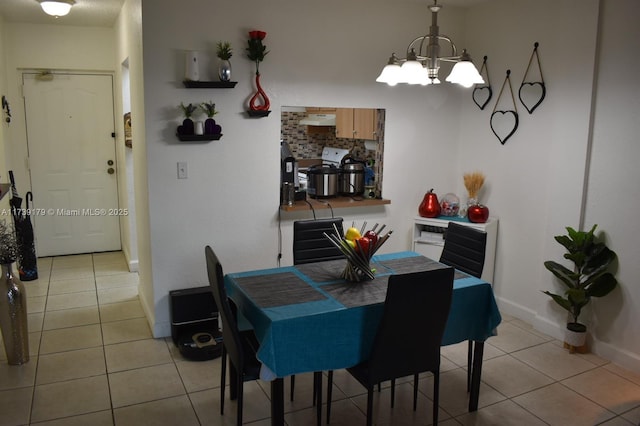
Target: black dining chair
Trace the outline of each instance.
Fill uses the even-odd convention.
[[[224,285],[224,277],[222,267],[216,255],[210,246],[205,246],[205,254],[208,278],[213,296],[223,324],[222,330],[223,342],[221,365],[221,390],[220,413],[224,415],[224,405],[226,373],[226,361],[228,357],[231,364],[230,369],[230,379],[232,383],[230,394],[230,399],[237,398],[237,418],[236,425],[242,425],[243,398],[243,382],[258,379],[261,365],[256,356],[256,352],[259,345],[253,331],[241,332],[237,326],[237,313],[234,306],[228,299]]]
[[[453,222],[449,222],[445,235],[445,241],[442,253],[439,261],[444,264],[451,266],[463,272],[478,278],[482,276],[483,269],[485,258],[487,236],[486,232],[467,226]],[[472,370],[473,348],[473,341],[468,341],[467,378],[467,388],[470,389]]]
[[[345,257],[339,249],[333,245],[333,243],[324,236],[325,232],[330,235],[335,235],[334,224],[340,234],[343,235],[343,218],[327,218],[295,221],[293,224],[293,261],[294,265],[330,260],[341,259]]]
[[[343,218],[339,217],[337,218],[327,218],[307,220],[301,220],[293,222],[293,259],[294,265],[341,259],[345,258],[341,251],[334,246],[332,242],[325,237],[324,233],[331,235],[335,234],[336,230],[342,235],[344,234],[343,222]],[[313,404],[317,406],[317,416],[319,425],[321,421],[321,412],[322,398],[321,394],[322,386],[322,372],[314,372],[313,391]],[[331,398],[331,389],[333,381],[333,371],[328,371],[328,399]],[[295,376],[291,377],[291,401],[293,397],[295,380]],[[327,404],[327,418],[329,418],[331,405]]]
[[[392,384],[391,404],[393,408],[395,379],[413,375],[414,379],[414,393],[413,410],[417,409],[418,379],[419,373],[431,371],[434,378],[433,401],[433,425],[438,423],[439,395],[440,347],[451,305],[453,287],[454,269],[450,267],[438,269],[390,276],[382,315],[368,360],[346,370],[367,389],[367,426],[372,425],[374,386],[384,381],[391,380]]]

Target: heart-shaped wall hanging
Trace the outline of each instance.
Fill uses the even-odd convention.
[[[516,111],[508,110],[505,111],[499,110],[493,112],[491,115],[490,124],[492,131],[503,145],[514,134],[518,127],[519,121],[518,113]]]
[[[523,82],[520,87],[519,92],[519,98],[521,102],[525,107],[530,114],[541,104],[544,99],[546,94],[546,90],[545,86],[543,82]]]
[[[505,79],[502,86],[490,118],[490,126],[494,134],[503,145],[514,134],[518,127],[519,122],[519,118],[510,79],[510,70],[507,70]],[[505,87],[507,83],[511,94],[513,109],[511,110],[506,109],[502,110],[497,110],[498,105],[502,96]]]
[[[481,86],[477,87],[473,90],[472,97],[474,102],[482,111],[490,100],[492,96],[492,90],[490,86]]]
[[[482,110],[483,110],[490,100],[492,96],[492,90],[488,72],[487,57],[488,56],[484,56],[483,63],[480,72],[481,77],[485,80],[486,84],[482,86],[476,86],[473,91],[472,98],[475,104]]]
[[[538,50],[539,42],[534,42],[534,49],[532,53],[519,90],[519,98],[522,103],[530,114],[542,103],[546,95],[546,89],[542,72]],[[526,82],[529,71],[534,57],[535,57],[537,62],[540,78],[540,82],[532,81]]]

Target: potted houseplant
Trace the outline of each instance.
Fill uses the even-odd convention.
[[[220,61],[218,69],[218,74],[220,81],[231,81],[231,65],[229,61],[232,56],[232,49],[230,44],[227,40],[223,42],[218,42],[216,46],[216,54]]]
[[[178,133],[186,135],[194,135],[194,123],[191,117],[197,109],[197,105],[193,105],[192,103],[185,105],[181,101],[180,107],[185,117],[183,121],[181,126],[178,127]]]
[[[204,126],[204,134],[221,134],[221,126],[217,125],[213,117],[219,112],[215,108],[215,103],[211,102],[204,102],[200,104],[200,107],[207,116],[208,117],[205,121]]]
[[[581,311],[590,301],[592,297],[602,297],[610,293],[617,286],[617,280],[609,270],[616,257],[616,253],[607,247],[606,243],[597,241],[594,233],[597,225],[593,225],[590,231],[577,231],[570,227],[566,227],[567,235],[560,235],[553,238],[567,250],[563,257],[573,263],[573,270],[566,267],[554,261],[545,261],[544,266],[558,278],[565,288],[564,295],[555,294],[548,291],[543,292],[549,296],[560,306],[569,312],[571,319],[567,324],[567,339],[565,344],[572,352],[577,348],[584,347],[586,336],[586,326],[578,321]]]

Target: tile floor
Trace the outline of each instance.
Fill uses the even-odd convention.
[[[170,339],[153,339],[137,297],[137,275],[128,272],[122,254],[118,252],[39,259],[39,280],[25,283],[28,299],[31,360],[23,366],[8,366],[4,352],[0,353],[0,425],[235,425],[235,403],[227,403],[224,416],[219,416],[219,381],[220,359],[203,362],[191,362],[182,358]],[[506,317],[497,332],[486,344],[479,412],[466,413],[466,343],[442,348],[440,423],[444,425],[640,425],[640,374],[627,371],[592,354],[570,355],[559,342],[534,330],[520,320]],[[421,380],[418,412],[411,411],[412,382],[398,384],[395,409],[390,409],[388,387],[375,395],[375,424],[389,425],[430,424],[431,417],[432,377],[425,374]],[[366,400],[362,388],[342,371],[336,371],[332,418],[332,425],[364,425]],[[287,425],[315,425],[315,412],[311,405],[311,375],[297,375],[295,401],[285,403]],[[269,425],[269,384],[262,381],[246,384],[244,418],[251,425]]]

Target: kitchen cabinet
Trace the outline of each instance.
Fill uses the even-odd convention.
[[[465,219],[440,216],[436,218],[415,217],[413,221],[413,251],[414,251],[434,260],[439,260],[441,254],[443,249],[446,236],[446,232],[449,222],[454,221],[459,224],[475,228],[487,232],[487,240],[485,254],[485,260],[481,279],[490,283],[493,283],[498,225],[498,218],[490,217],[486,223],[472,223]]]
[[[334,107],[307,107],[305,112],[312,114],[335,114],[336,112],[336,108]]]
[[[336,138],[342,138],[372,140],[376,140],[377,122],[377,109],[351,108],[336,108]]]

